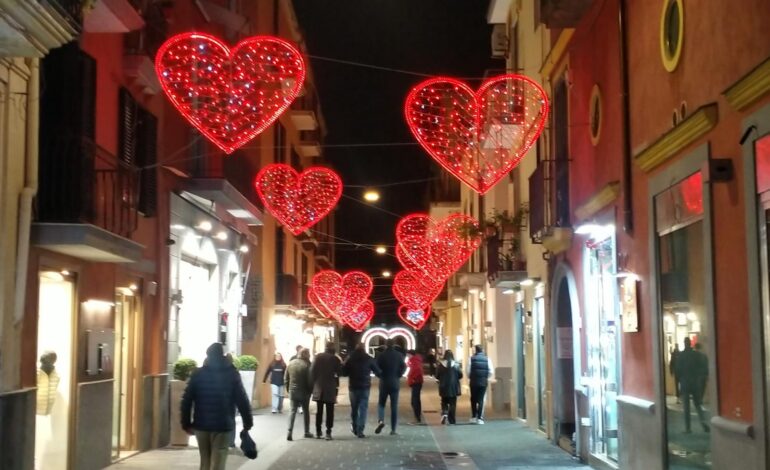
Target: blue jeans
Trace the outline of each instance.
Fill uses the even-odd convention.
[[[363,434],[364,429],[366,422],[370,389],[369,388],[361,389],[357,389],[349,388],[349,394],[351,406],[351,420],[353,429],[357,435]]]
[[[388,397],[390,397],[391,415],[391,430],[395,431],[396,430],[398,415],[398,404],[399,388],[392,389],[384,387],[381,385],[379,389],[378,420],[384,423],[385,407]]]

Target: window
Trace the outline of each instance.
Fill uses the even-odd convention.
[[[661,19],[660,34],[660,47],[663,64],[667,71],[672,72],[676,69],[681,55],[683,40],[684,27],[683,4],[683,0],[664,0]]]
[[[147,217],[151,217],[155,215],[157,207],[157,169],[155,165],[157,161],[157,118],[138,104],[127,89],[121,88],[119,94],[119,140],[118,157],[120,161],[132,169],[139,168],[139,189],[137,209]]]

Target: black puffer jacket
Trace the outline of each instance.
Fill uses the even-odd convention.
[[[238,372],[232,364],[223,357],[215,360],[208,359],[206,364],[192,375],[186,388],[181,403],[181,424],[184,429],[192,429],[211,432],[226,432],[235,430],[235,414],[236,408],[241,414],[245,430],[253,427],[253,422],[250,404]]]
[[[437,377],[439,381],[439,396],[448,398],[461,396],[461,389],[460,380],[464,377],[458,363],[452,360],[452,361],[443,360],[438,363],[437,373]]]
[[[398,351],[394,347],[390,347],[377,357],[377,364],[382,371],[380,386],[391,390],[400,388],[400,378],[404,375],[406,368],[405,356]]]
[[[362,350],[354,350],[350,357],[346,361],[343,366],[343,375],[349,377],[349,389],[369,389],[371,385],[371,372],[379,377],[381,374],[381,370],[372,357]]]

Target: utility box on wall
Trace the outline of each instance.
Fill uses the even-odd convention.
[[[87,342],[87,365],[86,372],[89,376],[102,375],[112,375],[114,368],[114,347],[115,335],[113,329],[102,329],[98,330],[86,330]]]

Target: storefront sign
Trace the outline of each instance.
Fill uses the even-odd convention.
[[[637,297],[637,290],[638,278],[635,276],[628,276],[618,279],[618,288],[620,296],[620,306],[622,322],[622,332],[639,332]]]

